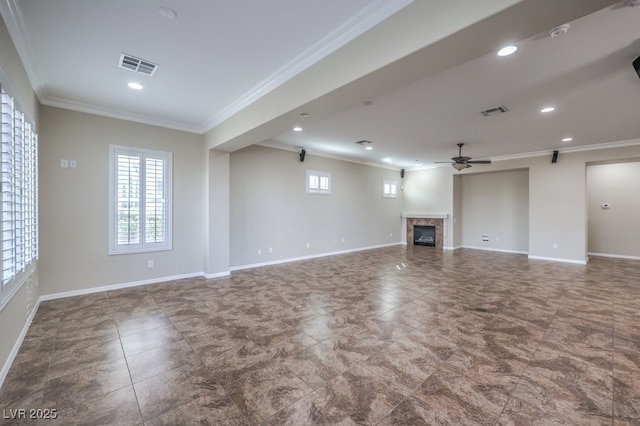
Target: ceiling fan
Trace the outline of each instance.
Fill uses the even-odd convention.
[[[457,145],[459,148],[459,155],[450,159],[454,162],[435,162],[438,163],[450,163],[455,169],[459,171],[467,168],[472,167],[471,164],[491,164],[491,160],[478,160],[472,161],[471,157],[462,156],[461,150],[464,143],[458,143]]]

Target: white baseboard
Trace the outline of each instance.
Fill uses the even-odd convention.
[[[528,258],[534,260],[541,260],[557,262],[570,263],[576,264],[585,265],[587,264],[587,260],[579,260],[560,258],[546,257],[529,255]]]
[[[502,249],[490,248],[486,247],[466,246],[462,246],[459,248],[478,250],[507,253],[518,254],[527,254],[529,253],[525,251],[521,251]]]
[[[600,253],[592,252],[588,252],[588,255],[593,256],[604,257],[611,258],[615,258],[633,260],[640,260],[640,256],[619,255],[615,254]]]
[[[29,329],[33,319],[38,309],[40,303],[40,299],[38,299],[19,335],[15,343],[0,372],[0,388],[1,388],[16,357],[22,344],[25,337]]]
[[[159,283],[164,282],[177,280],[204,276],[203,272],[194,273],[172,276],[162,277],[146,280],[137,281],[103,286],[84,289],[66,292],[56,293],[40,296],[39,301],[44,301],[89,294],[115,290]]]
[[[224,272],[215,273],[209,274],[203,274],[204,278],[208,279],[212,279],[217,278],[226,277],[230,276],[230,271],[226,271]]]
[[[246,269],[250,269],[281,264],[294,262],[337,255],[350,253],[374,249],[394,246],[403,245],[402,242],[380,245],[352,249],[318,254],[278,260],[253,264],[249,264],[231,267],[230,271],[237,271]]]

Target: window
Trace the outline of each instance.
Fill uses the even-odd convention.
[[[323,172],[317,171],[307,170],[307,174],[306,193],[313,194],[320,194],[331,195],[331,174],[327,172]]]
[[[0,179],[1,189],[1,219],[0,219],[2,281],[0,292],[0,305],[4,304],[13,295],[28,276],[22,273],[34,263],[38,256],[37,165],[37,135],[32,124],[18,108],[14,99],[0,87],[1,137],[1,175]]]
[[[388,198],[397,198],[397,182],[393,180],[383,180],[383,197]]]
[[[171,220],[172,160],[172,153],[110,145],[109,228],[109,254],[170,250],[172,246]]]

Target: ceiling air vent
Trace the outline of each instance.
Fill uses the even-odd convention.
[[[150,76],[153,76],[157,69],[158,65],[127,54],[121,54],[120,58],[119,67]]]
[[[482,111],[481,110],[481,114],[485,116],[491,116],[501,114],[507,112],[508,110],[506,107],[502,106],[498,107],[492,108]]]

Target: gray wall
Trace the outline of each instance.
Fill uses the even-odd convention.
[[[202,137],[199,135],[51,107],[42,107],[41,112],[40,143],[40,274],[41,294],[46,295],[84,290],[102,286],[123,284],[203,272],[203,186]],[[173,250],[165,251],[107,256],[108,216],[108,157],[110,144],[114,144],[173,152]],[[60,167],[60,159],[76,160],[78,166],[74,169]],[[149,260],[154,260],[154,269],[146,267]]]
[[[492,172],[462,175],[460,179],[461,183],[462,223],[462,246],[472,248],[527,253],[529,248],[529,187],[528,170]],[[484,242],[481,237],[484,233],[489,236],[489,241]]]
[[[396,243],[400,242],[402,194],[396,199],[382,198],[382,179],[394,179],[400,184],[399,172],[316,156],[307,152],[305,162],[299,162],[298,153],[259,146],[253,146],[232,153],[230,177],[231,187],[231,267],[240,267],[335,252]],[[306,173],[307,169],[330,172],[332,176],[332,195],[311,195],[305,193]]]
[[[587,166],[588,235],[588,249],[589,253],[619,256],[627,256],[640,258],[640,227],[638,223],[640,216],[640,162],[629,162],[627,163],[593,165]],[[604,209],[600,206],[604,203],[610,203],[610,209]]]

